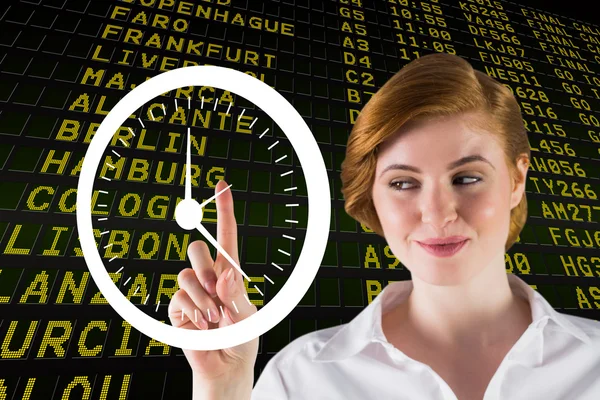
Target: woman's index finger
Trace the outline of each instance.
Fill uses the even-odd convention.
[[[237,225],[234,212],[234,206],[231,188],[228,188],[216,197],[217,209],[217,241],[230,256],[239,264],[239,260],[237,234]],[[229,186],[224,180],[220,180],[217,184],[214,192],[217,193]],[[225,259],[219,253],[218,257]]]

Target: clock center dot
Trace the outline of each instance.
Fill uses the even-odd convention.
[[[185,199],[180,201],[175,210],[175,218],[177,223],[182,229],[189,230],[195,229],[196,227],[202,220],[203,213],[199,203],[193,199]]]

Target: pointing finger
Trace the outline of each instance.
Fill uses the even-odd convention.
[[[237,225],[234,212],[234,205],[231,187],[216,197],[217,209],[217,241],[228,254],[239,264],[237,233]],[[216,184],[215,193],[217,193],[229,186],[223,179]],[[217,271],[218,276],[231,265],[228,261],[222,271]],[[219,251],[217,258],[222,258],[226,260]]]

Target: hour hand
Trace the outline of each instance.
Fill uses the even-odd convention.
[[[188,126],[187,133],[187,141],[186,160],[185,183],[185,194],[184,199],[188,200],[191,199],[191,157],[190,134],[190,129]]]
[[[233,267],[235,267],[248,281],[252,280],[245,274],[241,268],[213,237],[204,226],[200,223],[196,224],[196,228],[218,251],[220,253],[231,263]]]

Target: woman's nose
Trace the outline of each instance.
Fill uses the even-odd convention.
[[[421,205],[422,221],[425,223],[433,225],[442,229],[447,224],[457,218],[457,207],[456,200],[451,188],[448,188],[443,185],[433,185],[421,192],[422,194],[420,201]]]

